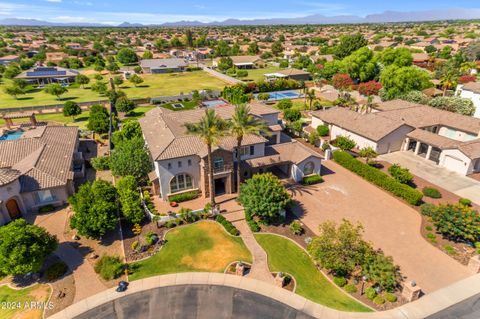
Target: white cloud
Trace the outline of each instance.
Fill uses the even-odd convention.
[[[47,2],[57,3],[61,3],[63,1],[61,0],[44,0]]]

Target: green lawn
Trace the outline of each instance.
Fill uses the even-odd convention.
[[[358,312],[365,312],[372,311],[341,291],[326,279],[324,275],[317,269],[308,254],[295,243],[283,237],[271,234],[256,234],[255,236],[258,242],[264,249],[267,253],[268,257],[269,267],[271,271],[279,271],[289,273],[296,279],[297,283],[296,293],[308,299],[331,308],[343,311]]]
[[[193,90],[209,89],[216,90],[221,90],[226,84],[225,82],[208,74],[203,71],[193,71],[195,72],[174,73],[168,74],[140,75],[145,81],[137,87],[127,81],[118,88],[127,93],[128,97],[133,98],[140,98],[170,95],[176,95],[182,92],[187,94]],[[91,74],[91,82],[84,89],[75,84],[69,87],[67,93],[63,95],[60,101],[55,97],[46,93],[41,90],[36,90],[31,91],[25,95],[20,95],[17,100],[10,96],[4,93],[4,87],[11,84],[11,80],[5,79],[0,86],[0,108],[6,108],[30,106],[60,104],[68,100],[79,102],[102,100],[107,98],[94,92],[89,89],[89,85],[95,82]],[[108,80],[108,76],[104,76],[104,81]]]
[[[250,253],[240,238],[229,236],[220,224],[208,222],[200,222],[188,226],[176,228],[168,232],[166,236],[167,243],[157,254],[145,260],[131,264],[132,272],[129,276],[129,280],[136,280],[147,277],[171,273],[195,271],[204,272],[223,272],[228,264],[236,260],[251,262],[252,258]]]
[[[189,102],[178,102],[184,106],[183,108],[175,108],[173,107],[173,103],[165,104],[161,104],[160,106],[164,108],[166,108],[173,111],[182,111],[194,109],[198,106],[198,104],[200,103],[191,101]]]
[[[30,305],[30,302],[46,302],[50,294],[50,288],[46,285],[36,285],[29,288],[19,290],[15,290],[5,286],[0,286],[0,319],[21,318],[28,318],[33,319],[38,318],[42,318],[42,309],[26,309],[25,304]]]
[[[264,74],[273,73],[282,70],[281,68],[270,65],[264,68],[263,68],[247,70],[248,71],[248,75],[247,77],[242,79],[243,80],[251,80],[255,82],[262,80],[264,80]]]

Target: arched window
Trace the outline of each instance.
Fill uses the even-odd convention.
[[[303,170],[304,175],[309,175],[313,174],[315,166],[315,165],[312,161],[308,161],[310,162],[305,163]]]
[[[181,173],[172,178],[170,182],[170,189],[171,193],[173,193],[185,190],[192,189],[193,187],[193,180],[191,176],[187,174],[183,173]]]

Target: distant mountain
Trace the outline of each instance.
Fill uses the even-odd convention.
[[[476,9],[470,9],[455,8],[451,9],[445,9],[405,12],[391,11],[386,11],[382,13],[368,15],[363,17],[352,15],[328,16],[318,14],[295,18],[249,19],[230,19],[206,23],[198,21],[187,21],[169,22],[161,24],[149,25],[138,23],[123,22],[117,27],[137,27],[160,26],[167,27],[190,26],[226,26],[249,25],[276,25],[283,24],[287,25],[304,24],[338,24],[361,23],[411,22],[443,20],[470,19],[480,19],[480,8]],[[7,19],[0,19],[0,25],[31,26],[68,26],[91,27],[111,27],[111,25],[96,23],[89,23],[75,22],[65,23],[51,22],[32,19],[28,19],[6,18]]]

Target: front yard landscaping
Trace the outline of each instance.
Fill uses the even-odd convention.
[[[334,286],[325,277],[317,268],[309,256],[298,245],[283,237],[272,234],[256,234],[255,237],[258,242],[267,253],[270,271],[279,271],[291,274],[297,282],[296,293],[306,298],[331,308],[344,311],[359,312],[367,312],[372,310],[357,302]]]
[[[35,285],[28,288],[17,290],[4,285],[5,286],[0,286],[0,319],[21,318],[28,318],[32,319],[37,318],[42,318],[43,309],[35,308],[33,303],[46,303],[50,295],[50,289],[48,285],[38,284],[40,285]],[[32,309],[27,309],[28,305],[32,307]]]
[[[230,263],[237,260],[245,261],[251,263],[253,258],[241,239],[237,237],[230,236],[220,224],[212,222],[201,221],[197,223],[186,226],[176,228],[168,232],[165,237],[166,242],[159,252],[147,259],[134,263],[130,265],[131,273],[128,278],[131,280],[136,280],[152,276],[173,273],[194,271],[205,272],[223,272]]]

